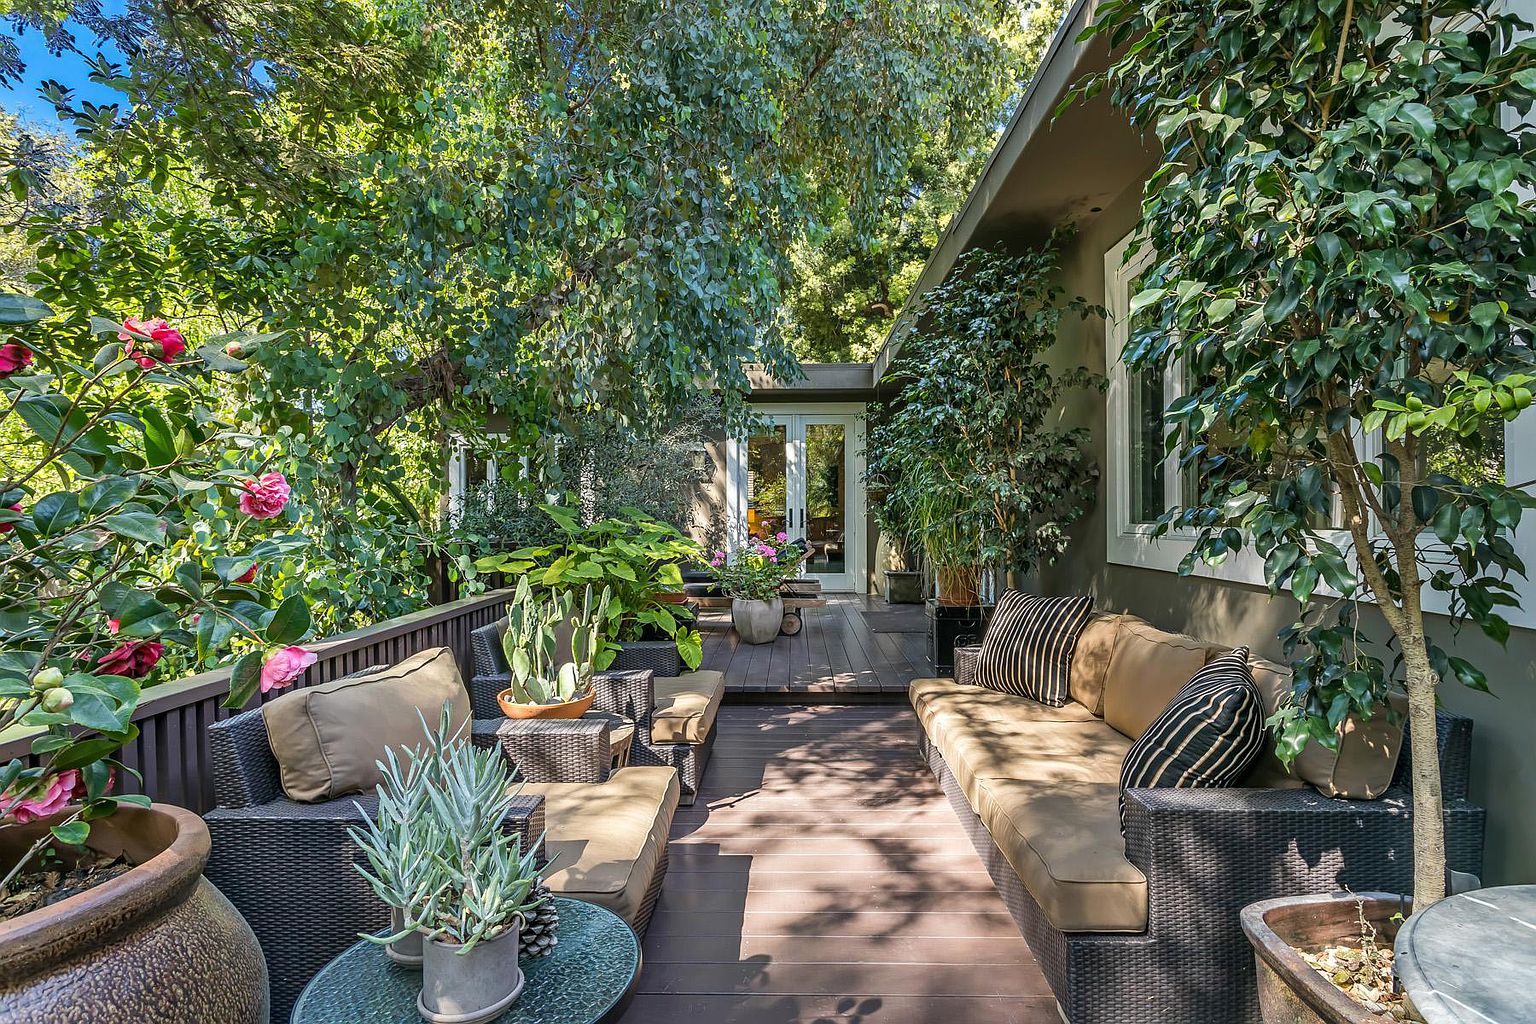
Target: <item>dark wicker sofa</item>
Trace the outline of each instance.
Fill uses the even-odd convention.
[[[665,742],[652,735],[658,703],[656,681],[660,674],[648,667],[599,673],[609,681],[599,689],[592,710],[621,714],[636,723],[629,763],[639,766],[665,766],[677,769],[681,790],[681,805],[690,806],[695,802],[715,741],[714,717],[723,696],[724,682],[719,672],[702,672],[669,680],[676,685],[692,678],[699,680],[701,689],[711,691],[695,742]],[[509,686],[509,671],[501,645],[505,623],[504,619],[473,631],[472,636],[476,672],[468,684],[474,716],[478,719],[500,716],[496,695]],[[626,665],[642,664],[648,655],[668,664],[676,664],[675,648],[670,641],[659,651],[642,647],[631,653]]]
[[[1053,893],[1035,894],[988,825],[1000,822],[984,780],[980,810],[940,746],[963,758],[976,755],[919,708],[918,748],[960,819],[1043,970],[1068,1024],[1231,1024],[1259,1021],[1253,955],[1239,927],[1239,910],[1251,902],[1272,897],[1338,891],[1409,891],[1412,882],[1410,774],[1405,750],[1389,789],[1377,799],[1334,799],[1313,788],[1137,789],[1125,791],[1124,856],[1145,879],[1145,924],[1139,931],[1099,932],[1059,928],[1042,902],[1051,904],[1058,919],[1064,914]],[[1471,722],[1442,712],[1439,719],[1449,866],[1476,875],[1481,869],[1484,810],[1467,802]],[[956,681],[915,680],[912,694],[915,707],[939,685],[971,689],[977,648],[957,648]],[[1041,773],[1022,786],[1072,788],[1070,767],[1058,761],[1028,761],[1025,756],[1017,774]],[[1053,824],[1059,842],[1092,807],[1075,808],[1069,798]]]

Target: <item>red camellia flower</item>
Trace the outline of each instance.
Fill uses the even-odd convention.
[[[169,363],[187,349],[183,335],[162,319],[143,321],[130,317],[125,320],[118,338],[124,342],[124,355],[135,359],[141,367],[148,369],[153,367],[156,362]],[[151,343],[145,343],[144,337],[151,339]]]
[[[85,795],[86,787],[80,771],[76,769],[69,769],[49,779],[45,788],[28,798],[17,800],[10,792],[0,798],[0,807],[8,808],[7,815],[17,824],[25,824],[59,812],[74,801]]]
[[[97,659],[97,665],[106,674],[118,675],[134,678],[141,678],[149,673],[161,658],[165,649],[163,644],[151,641],[128,641]]]
[[[282,473],[270,472],[255,480],[246,481],[243,485],[245,492],[239,497],[239,507],[242,512],[256,519],[271,519],[283,513],[292,490]]]
[[[14,527],[14,522],[5,522],[0,524],[0,535],[8,533],[12,531]],[[22,507],[19,502],[6,506],[11,510],[18,513],[22,512]]]
[[[34,357],[32,351],[22,344],[14,342],[8,342],[0,346],[0,377],[8,376],[23,369],[32,363]]]
[[[258,568],[257,564],[253,563],[251,567],[244,573],[233,581],[239,583],[250,583],[255,579]]]
[[[318,655],[301,647],[289,646],[272,652],[263,665],[260,677],[260,691],[266,693],[273,689],[285,688],[293,683],[303,674],[306,669],[316,663]]]

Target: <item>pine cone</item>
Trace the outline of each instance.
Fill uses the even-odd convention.
[[[541,883],[534,890],[534,897],[546,897],[545,902],[526,915],[520,941],[520,957],[527,959],[540,957],[552,952],[558,941],[558,911],[549,889]]]

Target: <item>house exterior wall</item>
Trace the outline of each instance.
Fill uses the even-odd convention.
[[[1440,691],[1446,708],[1474,719],[1472,799],[1489,810],[1484,877],[1485,884],[1536,883],[1536,670],[1536,631],[1516,627],[1505,650],[1485,638],[1474,625],[1452,636],[1447,617],[1431,615],[1431,633],[1439,644],[1485,669],[1495,695],[1483,694],[1449,682]],[[1262,588],[1208,578],[1182,577],[1166,571],[1113,564],[1107,559],[1107,487],[1101,475],[1095,509],[1075,530],[1073,545],[1060,561],[1034,582],[1047,595],[1092,593],[1097,609],[1135,613],[1158,626],[1233,645],[1245,644],[1267,658],[1281,657],[1277,632],[1293,620],[1297,605],[1287,594],[1273,598]],[[1062,283],[1069,293],[1103,303],[1105,291],[1104,255],[1139,221],[1139,181],[1091,220],[1081,224],[1063,256]],[[1065,323],[1049,359],[1055,365],[1082,365],[1106,374],[1104,321],[1094,318],[1082,323]],[[1091,429],[1094,455],[1102,474],[1107,468],[1107,406],[1103,394],[1085,392],[1071,396],[1063,405],[1064,421]],[[1365,614],[1366,628],[1385,636],[1386,626],[1378,615]],[[1536,602],[1536,587],[1525,587],[1525,604]]]

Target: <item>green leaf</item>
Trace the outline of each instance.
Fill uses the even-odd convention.
[[[86,513],[92,516],[98,515],[129,500],[137,493],[139,485],[138,479],[120,476],[108,476],[88,486],[81,496],[81,501]]]
[[[266,639],[271,643],[281,645],[291,645],[300,642],[310,630],[312,623],[310,608],[302,595],[295,594],[282,602],[274,613],[265,630]]]
[[[50,832],[59,842],[67,846],[79,846],[85,843],[89,836],[90,830],[89,823],[77,820],[51,827]]]
[[[77,497],[73,492],[55,492],[38,499],[33,505],[31,511],[32,520],[38,532],[45,536],[55,536],[63,533],[80,521],[81,515]]]
[[[684,663],[691,670],[697,670],[702,662],[702,637],[699,631],[695,630],[684,629],[678,632],[675,639],[678,652]]]
[[[252,651],[240,657],[232,666],[230,692],[223,704],[224,708],[235,709],[243,708],[259,692],[261,671],[266,655],[261,651]]]
[[[167,531],[166,521],[146,512],[135,511],[109,515],[102,520],[102,525],[114,534],[126,539],[146,544],[160,544],[164,542]]]
[[[12,326],[35,323],[55,316],[53,309],[45,303],[30,296],[14,293],[0,293],[0,324]]]

